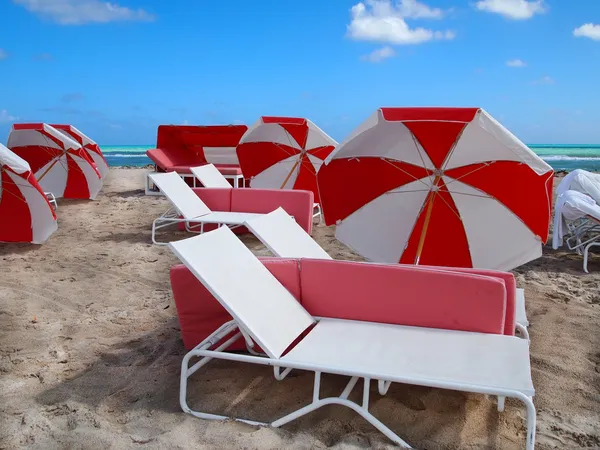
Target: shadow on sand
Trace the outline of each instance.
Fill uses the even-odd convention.
[[[155,410],[183,416],[178,402],[180,365],[185,351],[180,339],[177,319],[173,318],[161,329],[96,353],[97,357],[85,370],[38,395],[37,402],[44,406],[59,405],[71,401],[86,404],[100,413],[107,410],[113,420]],[[312,373],[293,371],[283,382],[274,380],[272,369],[262,366],[222,361],[213,361],[190,379],[188,402],[193,409],[269,422],[309,403],[312,395]],[[421,448],[443,448],[443,442],[438,442],[437,435],[442,433],[445,441],[452,435],[451,442],[461,442],[468,410],[475,408],[486,415],[482,425],[488,429],[483,448],[493,448],[497,445],[499,423],[505,420],[496,412],[494,401],[479,395],[468,395],[458,392],[397,384],[393,384],[385,398],[380,396],[372,382],[370,411],[406,440]],[[289,432],[307,432],[329,447],[346,438],[349,433],[368,446],[391,443],[352,410],[339,406],[327,406],[285,426]],[[345,386],[348,378],[330,375],[323,377],[321,396],[339,395]],[[356,387],[350,398],[360,403],[363,389]]]

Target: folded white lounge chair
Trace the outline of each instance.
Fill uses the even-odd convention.
[[[204,164],[206,165],[189,168],[193,175],[201,182],[204,187],[209,188],[233,188],[229,182],[213,164]]]
[[[586,194],[573,190],[566,190],[558,196],[555,206],[555,211],[553,235],[553,248],[557,249],[563,245],[563,240],[566,241],[569,250],[573,250],[580,254],[583,254],[583,270],[587,273],[589,273],[587,268],[590,248],[596,246],[600,246],[600,207],[593,198]]]
[[[244,225],[277,257],[292,258],[333,259],[304,229],[300,227],[292,217],[281,207],[272,212],[246,221]],[[516,288],[516,322],[526,329],[529,324],[526,314],[524,289]]]
[[[401,383],[498,396],[501,410],[504,396],[516,398],[525,403],[527,427],[526,449],[534,449],[536,416],[532,397],[534,393],[530,370],[528,341],[510,336],[333,319],[319,319],[312,317],[229,229],[223,227],[205,234],[169,244],[171,249],[231,315],[233,320],[223,325],[185,356],[182,363],[180,402],[183,411],[201,418],[223,420],[225,416],[194,411],[187,404],[187,379],[213,358],[273,366],[276,380],[283,380],[292,369],[314,371],[314,389],[311,403],[271,423],[272,427],[278,427],[325,405],[336,404],[351,408],[394,442],[405,447],[410,447],[406,442],[369,412],[369,389],[371,380],[377,380],[380,394],[385,394],[391,382]],[[349,383],[338,397],[320,398],[321,372],[349,376]],[[255,342],[266,352],[267,357],[229,353],[224,351],[242,337],[251,348]],[[360,378],[365,380],[361,405],[348,398]],[[235,332],[232,338],[213,349],[223,338]],[[255,425],[269,425],[250,420],[235,419]],[[190,360],[197,357],[201,359],[190,367]],[[296,342],[290,351],[284,352]]]
[[[261,215],[253,213],[229,212],[212,212],[177,173],[173,172],[166,173],[154,173],[148,175],[152,181],[164,194],[173,206],[162,215],[154,221],[152,227],[152,242],[159,245],[167,245],[156,241],[156,230],[175,224],[184,223],[187,231],[203,233],[205,224],[227,225],[232,228],[243,226],[244,222]]]

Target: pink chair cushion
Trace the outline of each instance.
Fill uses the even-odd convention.
[[[231,211],[232,209],[231,195],[232,189],[226,188],[195,188],[193,190],[200,199],[213,211]]]
[[[200,199],[213,211],[224,211],[229,212],[231,209],[231,189],[225,188],[194,188],[193,190]],[[205,224],[203,229],[206,231],[210,231],[217,228],[217,225],[209,224]],[[185,223],[180,223],[177,228],[182,231],[185,230]],[[233,231],[237,231],[240,229],[236,229]]]
[[[505,283],[507,295],[505,325],[504,334],[509,335],[514,335],[516,323],[516,281],[514,275],[509,272],[504,272],[484,269],[466,268],[438,267],[434,266],[421,266],[435,269],[474,274],[499,278]]]
[[[190,271],[184,265],[180,264],[172,267],[170,271],[171,284],[183,341],[186,348],[191,349],[197,345],[223,324],[232,319],[231,317],[212,295]],[[290,292],[296,299],[300,299],[300,282],[297,260],[276,258],[261,258],[262,262],[269,270]],[[241,350],[245,348],[244,341],[238,341],[232,350]]]
[[[246,212],[255,213],[268,213],[281,206],[310,234],[312,230],[312,223],[313,193],[309,191],[251,189],[205,188],[195,188],[194,191],[212,211]],[[233,232],[240,234],[248,232],[245,227],[236,227]],[[206,224],[203,229],[207,231],[216,228],[216,226]],[[185,229],[184,223],[178,226],[180,230]]]
[[[197,166],[200,164],[185,164],[183,165],[173,165],[168,168],[167,171],[172,171],[176,172],[180,174],[191,174],[191,167]]]
[[[340,261],[301,259],[301,272],[302,305],[312,314],[318,316],[435,328],[503,334],[505,329],[506,288],[503,282],[496,278],[437,270],[425,269],[413,266],[385,265]]]
[[[163,170],[170,170],[170,167],[175,164],[174,160],[173,155],[168,153],[161,149],[151,149],[146,151],[147,156],[154,162],[156,166]]]
[[[259,213],[267,213],[271,212],[281,206],[288,214],[292,215],[300,226],[308,233],[312,233],[314,199],[314,195],[311,191],[293,190],[261,189],[252,189],[234,189],[232,192],[232,198],[231,203],[232,211],[238,212]]]
[[[206,164],[202,159],[198,159],[194,153],[187,153],[179,149],[167,149],[158,148],[145,151],[147,156],[154,162],[156,166],[165,171],[174,171],[183,174],[191,174],[190,167],[200,166]],[[232,165],[216,164],[215,167],[224,175],[241,175],[242,173],[240,166]]]

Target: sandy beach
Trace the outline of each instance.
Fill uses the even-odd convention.
[[[178,401],[180,362],[185,353],[169,284],[169,267],[179,262],[167,248],[151,245],[151,221],[169,207],[165,198],[143,195],[143,179],[147,169],[112,169],[102,193],[96,201],[59,201],[59,231],[43,246],[0,244],[0,449],[222,449],[396,448],[354,412],[341,407],[328,406],[280,429],[259,428],[231,422],[204,421],[182,413]],[[583,273],[581,256],[546,247],[543,257],[515,271],[519,287],[525,288],[531,339],[532,374],[536,392],[538,449],[600,448],[600,256],[592,256],[589,274]],[[522,449],[525,442],[524,409],[518,401],[508,401],[505,413],[497,413],[495,402],[484,396],[394,384],[385,398],[372,392],[372,412],[416,448],[431,450],[460,449]],[[214,361],[192,379],[191,403],[208,411],[270,421],[310,401],[313,376],[300,372],[282,382],[275,381],[269,368]],[[333,227],[316,226],[312,236],[336,259],[361,259],[335,240]],[[324,377],[324,392],[341,392],[346,381],[340,377]],[[242,239],[259,256],[269,252],[250,234]],[[173,239],[185,237],[185,233],[173,232]]]

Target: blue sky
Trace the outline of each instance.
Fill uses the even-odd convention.
[[[381,0],[306,0],[302,2],[225,0],[214,2],[194,0],[114,0],[110,3],[98,0],[4,0],[0,4],[0,142],[5,142],[11,122],[70,122],[102,144],[150,144],[156,141],[156,127],[162,123],[185,124],[252,123],[261,115],[287,115],[308,117],[339,141],[379,106],[482,106],[527,143],[600,143],[600,2],[596,0],[407,0],[390,2]]]

